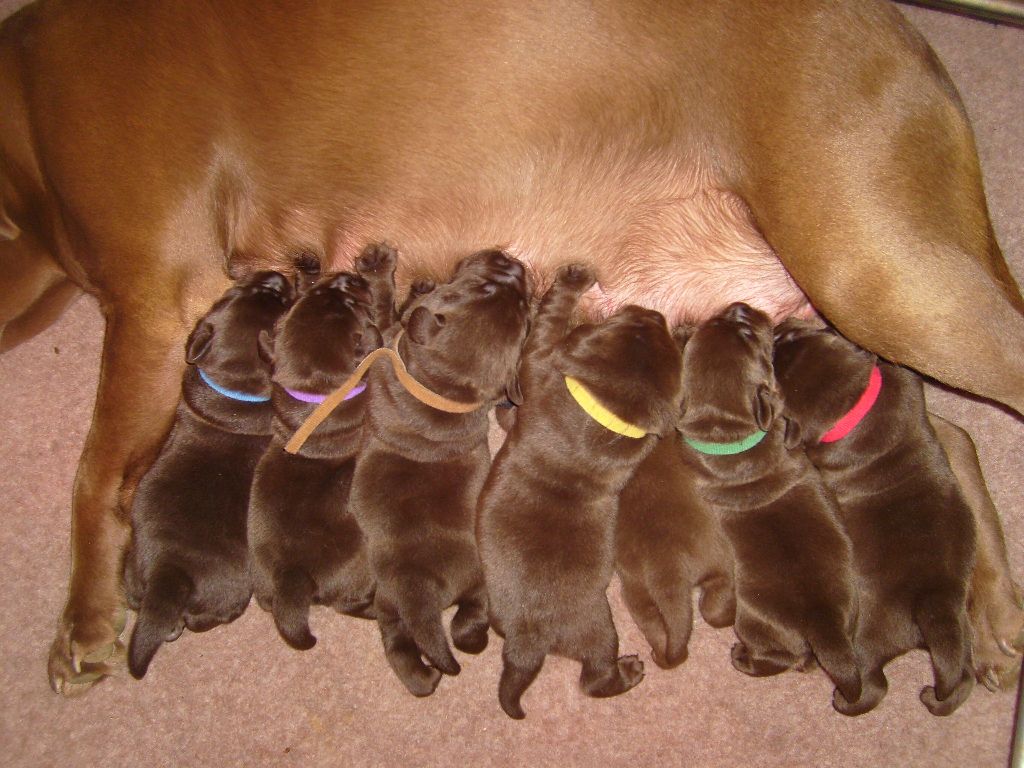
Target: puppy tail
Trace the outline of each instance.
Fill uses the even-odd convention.
[[[164,642],[177,636],[182,629],[184,612],[194,587],[192,580],[183,570],[172,564],[162,564],[155,569],[142,600],[129,644],[128,665],[131,676],[141,680],[154,656]]]
[[[310,631],[308,623],[309,610],[317,585],[307,572],[297,567],[279,569],[275,576],[272,612],[276,626],[281,636],[289,646],[298,650],[307,650],[313,647],[317,641]]]
[[[397,597],[398,612],[420,651],[435,668],[447,675],[458,675],[462,669],[453,655],[447,640],[441,620],[442,600],[440,593],[440,587],[431,576],[421,574],[418,578],[406,580],[399,585]]]

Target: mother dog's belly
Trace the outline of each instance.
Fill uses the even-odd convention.
[[[389,194],[376,190],[341,207],[324,203],[292,207],[258,205],[241,216],[243,253],[274,255],[272,266],[287,268],[298,251],[312,251],[321,257],[327,270],[349,269],[366,243],[385,239],[397,247],[401,253],[398,280],[401,291],[415,278],[446,279],[457,260],[479,249],[500,246],[526,263],[536,290],[545,289],[559,265],[583,261],[598,271],[599,289],[586,296],[584,310],[600,317],[630,302],[661,311],[672,324],[701,322],[732,302],[744,301],[776,318],[809,311],[807,300],[758,231],[744,202],[694,165],[679,174],[674,163],[604,163],[600,174],[563,162],[558,171],[545,173],[541,163],[502,176],[500,182],[486,183],[498,177],[492,168],[482,170],[480,178],[459,186],[388,182]],[[607,168],[629,168],[608,174]]]

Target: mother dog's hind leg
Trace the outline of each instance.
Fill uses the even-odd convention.
[[[1024,415],[1024,302],[996,243],[985,202],[978,157],[965,112],[949,79],[922,41],[906,28],[880,27],[871,41],[853,52],[840,45],[818,52],[814,77],[774,99],[781,116],[753,138],[739,192],[750,205],[762,233],[813,305],[848,338],[894,362],[905,364],[944,383],[1000,402]]]
[[[180,390],[180,377],[184,362],[185,327],[181,318],[156,315],[152,310],[125,302],[108,314],[95,412],[76,475],[72,511],[71,576],[68,597],[49,656],[48,671],[52,689],[67,696],[83,691],[123,663],[119,635],[124,625],[124,600],[121,584],[123,560],[130,533],[130,504],[139,479],[152,462],[171,423]]]

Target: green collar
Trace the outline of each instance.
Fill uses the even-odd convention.
[[[684,435],[683,440],[691,447],[701,453],[713,455],[734,455],[747,451],[761,442],[766,435],[765,431],[758,430],[744,439],[729,443],[705,442],[694,440]]]

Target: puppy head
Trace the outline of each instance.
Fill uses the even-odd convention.
[[[276,334],[265,333],[262,338],[264,353],[273,360],[275,382],[285,387],[327,394],[342,383],[353,371],[366,355],[382,344],[381,334],[371,322],[371,289],[366,279],[353,273],[342,272],[325,275],[308,288],[280,323]]]
[[[817,444],[821,438],[856,402],[862,393],[876,359],[873,354],[856,346],[832,330],[817,323],[791,318],[779,325],[775,332],[774,370],[785,401],[785,415],[787,422],[787,444]]]
[[[259,341],[261,332],[269,331],[294,302],[295,289],[291,281],[278,272],[260,271],[240,279],[218,300],[198,323],[189,336],[186,345],[186,361],[191,365],[198,365],[225,387],[253,393],[269,393],[270,379],[270,364],[261,353]]]
[[[406,332],[403,345],[410,362],[414,361],[418,372],[425,372],[430,381],[442,381],[454,388],[463,390],[458,399],[490,402],[505,396],[506,389],[513,388],[518,359],[528,328],[529,305],[525,271],[521,263],[498,250],[487,250],[475,254],[461,261],[449,281],[417,296],[403,309],[402,324]]]
[[[601,323],[580,325],[568,335],[562,345],[557,365],[561,373],[579,379],[598,400],[622,419],[650,433],[663,435],[673,428],[678,417],[681,365],[680,355],[663,316],[658,312],[629,304]]]
[[[714,442],[730,442],[745,438],[757,430],[768,431],[782,407],[773,372],[772,357],[772,324],[767,315],[742,303],[736,303],[694,330],[677,332],[676,338],[683,346],[683,393],[679,428],[687,437]]]

